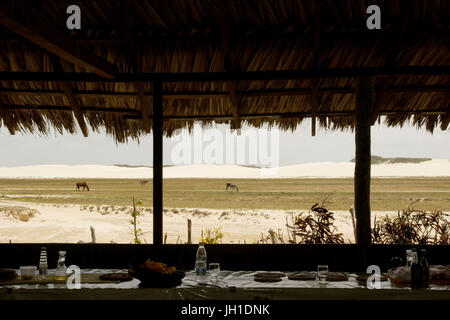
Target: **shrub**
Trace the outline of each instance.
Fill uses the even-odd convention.
[[[344,243],[343,234],[335,232],[338,231],[334,225],[334,213],[316,203],[311,209],[312,213],[310,212],[307,213],[301,212],[297,215],[292,215],[291,224],[287,223],[286,225],[288,229],[289,243],[302,244],[340,244]]]
[[[383,244],[450,244],[450,221],[447,219],[448,215],[438,210],[428,212],[421,210],[415,210],[411,205],[405,209],[398,211],[397,215],[393,217],[385,216],[380,219],[375,218],[372,233],[372,243]]]
[[[222,239],[224,235],[221,229],[221,227],[217,227],[219,228],[211,229],[207,228],[204,233],[203,229],[201,232],[201,241],[205,243],[206,244],[218,244],[222,242]]]
[[[133,240],[135,244],[139,244],[143,243],[141,238],[143,234],[143,233],[142,229],[138,227],[138,223],[137,218],[144,214],[143,213],[144,209],[142,208],[137,208],[137,206],[142,206],[144,201],[140,200],[136,202],[135,201],[134,197],[133,200],[133,207],[130,212],[132,219],[130,219],[130,223],[133,227],[132,233],[133,231],[134,238]]]

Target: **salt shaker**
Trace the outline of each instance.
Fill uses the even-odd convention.
[[[47,256],[46,247],[42,247],[41,250],[40,254],[39,273],[41,275],[47,275],[48,273],[48,267]]]

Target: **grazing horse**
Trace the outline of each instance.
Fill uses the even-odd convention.
[[[87,188],[87,191],[91,191],[90,190],[86,182],[80,182],[76,183],[76,190],[79,191],[81,187],[82,188],[84,189],[82,190],[86,190]]]
[[[239,189],[237,185],[236,184],[226,183],[226,191],[230,190],[228,189],[235,190],[237,192],[239,192]]]
[[[146,184],[150,181],[148,180],[142,180],[140,181],[139,182],[141,186],[147,185]]]

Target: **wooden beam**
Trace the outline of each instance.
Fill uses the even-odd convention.
[[[143,28],[136,30],[134,36],[136,41],[150,44],[162,41],[169,43],[184,41],[202,41],[207,47],[217,45],[217,39],[220,39],[222,31],[220,27],[206,26],[202,28],[196,28],[194,34],[191,27],[181,30],[177,28],[170,32],[162,29],[160,33],[154,29]],[[288,42],[302,42],[311,41],[313,34],[310,30],[310,26],[296,26],[291,25],[294,29],[287,34],[282,28],[272,28],[268,34],[267,28],[240,28],[238,33],[233,33],[233,41],[238,46],[245,45],[254,46],[262,41],[273,42],[282,39]],[[339,21],[334,28],[326,29],[322,28],[321,33],[322,40],[357,39],[369,37],[381,41],[380,45],[393,47],[393,29],[389,28],[376,30],[376,36],[373,30],[370,30],[365,27],[358,29],[343,25]],[[89,30],[83,33],[84,29],[77,31],[77,37],[71,40],[77,44],[88,45],[111,45],[119,48],[128,46],[129,43],[126,31],[121,34],[116,34],[111,38],[110,28],[89,28]],[[406,32],[413,32],[417,38],[425,38],[432,42],[434,40],[439,41],[448,38],[448,29],[437,24],[434,27],[421,24],[417,25],[409,24]],[[14,44],[21,43],[24,41],[15,35],[10,35],[0,34],[0,42],[6,42]],[[327,10],[332,10],[327,2]],[[97,36],[94,39],[92,33]]]
[[[126,73],[116,74],[115,79],[106,79],[90,73],[66,73],[60,74],[48,72],[0,72],[0,80],[13,81],[39,81],[48,82],[57,81],[80,82],[96,82],[100,83],[105,82],[119,83],[148,82],[158,81],[179,83],[180,82],[206,82],[229,81],[253,81],[313,79],[317,78],[330,79],[346,78],[368,76],[412,76],[416,75],[425,76],[446,76],[450,75],[450,66],[411,66],[389,67],[384,66],[382,67],[362,67],[321,69],[317,70],[310,69],[292,70],[252,71],[226,72],[204,72],[182,73]]]
[[[153,245],[162,245],[163,241],[163,107],[162,82],[154,82],[153,89],[154,94],[153,101]]]
[[[70,83],[66,82],[59,82],[59,84],[62,88],[65,95],[71,107],[82,133],[84,137],[88,137],[88,129],[85,121],[84,116],[81,110],[79,101],[73,93],[73,89]],[[61,73],[62,71],[62,67],[60,63],[59,57],[55,56],[57,57],[53,57],[52,61],[55,71]]]
[[[312,88],[300,88],[296,89],[276,89],[258,90],[236,91],[236,95],[248,98],[254,98],[268,96],[310,96]],[[228,91],[175,91],[173,92],[164,92],[163,97],[167,100],[190,99],[203,99],[226,98],[230,95]],[[394,86],[385,89],[385,93],[403,93],[407,92],[438,93],[446,93],[450,92],[450,87],[442,86]],[[78,97],[95,98],[118,98],[132,100],[136,99],[137,92],[123,92],[101,91],[74,91],[73,94]],[[66,95],[63,91],[53,90],[20,90],[0,89],[0,96],[64,96]],[[319,95],[336,95],[355,94],[355,88],[351,87],[323,87],[318,89]],[[153,94],[150,90],[143,93],[147,98],[152,99]],[[377,94],[382,91],[382,86],[374,89],[374,93]]]
[[[0,24],[23,37],[29,41],[50,52],[68,61],[85,68],[87,70],[107,79],[113,79],[116,72],[116,67],[104,59],[94,54],[87,48],[77,44],[60,31],[54,26],[47,26],[41,22],[34,25],[29,25],[25,22],[17,19],[3,6],[0,10]]]
[[[138,105],[140,110],[141,110],[143,122],[143,127],[145,131],[145,132],[149,133],[151,129],[150,120],[149,122],[150,106],[150,101],[147,100],[145,96],[144,88],[144,84],[142,83],[136,83],[137,89]]]
[[[354,186],[355,202],[356,228],[357,237],[356,241],[361,250],[362,265],[367,262],[367,249],[371,242],[371,223],[370,200],[371,161],[371,137],[370,114],[372,103],[372,77],[359,77],[357,80],[357,86],[355,128],[355,143],[356,147],[355,158],[355,173],[354,178],[355,182]]]
[[[138,109],[83,106],[81,109],[84,113],[103,113],[120,114],[129,119],[142,120],[142,114]],[[312,116],[311,112],[284,112],[280,113],[241,114],[241,119],[253,119],[276,118],[282,119],[301,118],[307,118]],[[37,106],[23,105],[4,105],[5,110],[39,111],[48,111],[55,112],[59,111],[72,112],[71,108],[67,106],[55,106],[41,105]],[[226,115],[214,114],[207,116],[202,115],[180,116],[163,116],[165,121],[177,121],[212,120],[231,120],[233,119],[232,115]],[[381,110],[380,115],[392,116],[431,115],[446,115],[448,110],[444,109],[430,111],[418,110],[392,111],[393,110]],[[316,112],[316,117],[355,117],[355,111],[327,112]],[[149,119],[153,119],[153,116],[149,116]]]

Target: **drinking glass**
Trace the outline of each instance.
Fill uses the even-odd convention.
[[[319,283],[324,284],[326,283],[326,281],[328,273],[328,265],[318,265],[317,274],[319,279]]]
[[[218,277],[220,270],[220,264],[218,263],[210,263],[209,266],[209,270],[210,278],[212,282],[216,282],[218,281]]]

